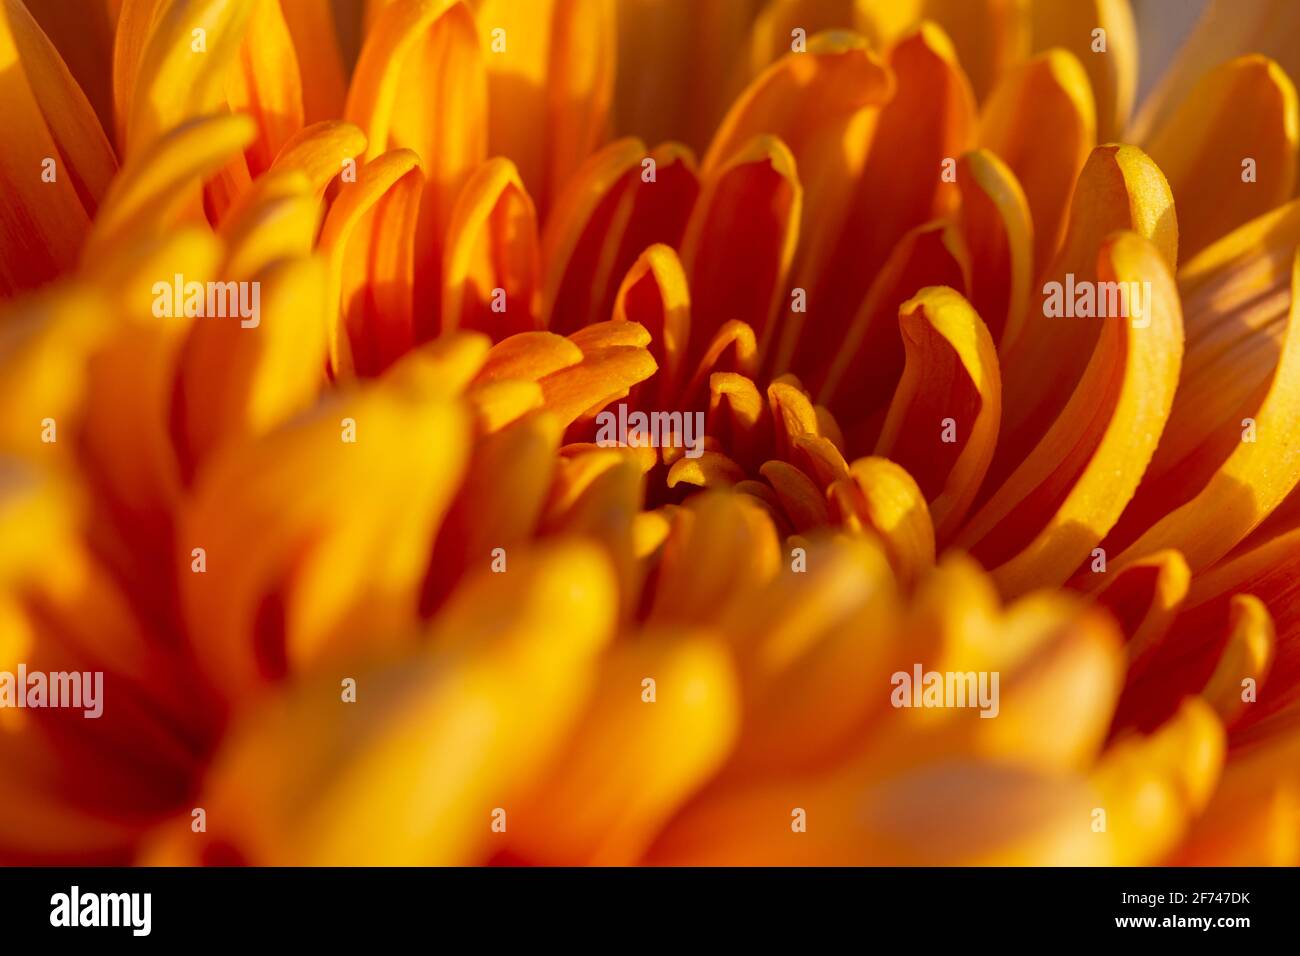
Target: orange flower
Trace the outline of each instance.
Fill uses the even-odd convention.
[[[103,717],[38,704],[0,709],[0,859],[7,862],[721,864],[1295,863],[1300,855],[1300,617],[1300,351],[1295,54],[1277,39],[1289,5],[1253,0],[1222,30],[1215,5],[1135,123],[1137,31],[1127,2],[536,0],[376,0],[335,11],[305,0],[88,0],[85,21],[0,0],[0,98],[11,131],[0,158],[0,704],[8,673],[104,673]],[[617,407],[657,424],[610,446],[599,425]],[[979,697],[930,701],[928,674]]]

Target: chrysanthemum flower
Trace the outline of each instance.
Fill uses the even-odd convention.
[[[0,0],[0,296],[0,671],[103,671],[103,717],[39,708],[0,710],[0,860],[20,863],[1295,863],[1300,856],[1300,448],[1296,52],[1285,40],[1294,4],[1261,0],[1211,10],[1134,122],[1137,38],[1127,0],[528,0],[387,0],[329,5],[299,0]],[[914,672],[998,674],[997,712],[893,706],[894,676]],[[621,404],[633,411],[705,416],[701,450],[597,442],[597,414]],[[1148,289],[1127,316],[1052,316],[1043,304],[1050,286]],[[217,318],[157,302],[192,281],[258,289],[258,316]]]

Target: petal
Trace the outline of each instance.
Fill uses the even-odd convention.
[[[1105,579],[1105,583],[1096,596],[1097,601],[1114,615],[1125,637],[1131,677],[1139,673],[1148,665],[1166,637],[1186,599],[1191,576],[1185,560],[1179,552],[1167,549],[1119,569]]]
[[[983,102],[1000,79],[1028,55],[1031,37],[1031,23],[1027,4],[1020,0],[926,0],[925,16],[937,22],[953,39],[959,60],[968,76],[976,99]]]
[[[785,280],[797,245],[802,193],[791,153],[780,140],[761,135],[736,152],[705,179],[681,247],[682,261],[689,279],[695,319],[688,364],[698,361],[715,332],[729,319],[747,323],[757,335],[761,357],[775,329],[773,320],[778,302],[786,295]]]
[[[233,445],[203,471],[176,535],[182,563],[177,570],[192,643],[200,660],[212,674],[241,675],[226,685],[236,695],[248,694],[322,660],[404,639],[415,623],[420,588],[428,566],[430,544],[464,470],[467,419],[459,407],[429,396],[407,394],[399,382],[341,393],[312,413],[250,443]],[[189,573],[192,548],[205,548],[206,573]],[[364,646],[345,643],[356,634],[366,634]]]
[[[1203,487],[1193,490],[1190,500],[1166,498],[1166,505],[1178,504],[1115,559],[1119,563],[1164,547],[1175,547],[1184,553],[1193,572],[1201,571],[1222,557],[1247,536],[1300,482],[1300,352],[1300,255],[1293,266],[1291,310],[1284,344],[1272,380],[1253,418],[1255,432],[1248,441],[1244,432],[1235,432],[1241,439]]]
[[[227,101],[231,111],[247,113],[257,122],[259,135],[246,153],[250,174],[255,177],[266,170],[285,144],[303,128],[303,91],[296,51],[279,2],[256,2],[248,22],[236,64],[225,79]]]
[[[577,729],[554,762],[536,779],[531,795],[511,821],[512,850],[531,862],[546,865],[633,865],[667,819],[715,771],[725,757],[740,720],[736,685],[729,656],[720,644],[704,635],[681,637],[654,634],[615,649],[601,664],[598,681],[577,722]],[[646,679],[654,681],[654,697],[646,703]]]
[[[327,187],[343,172],[348,160],[357,160],[366,150],[366,137],[356,125],[339,120],[325,120],[302,129],[287,142],[276,157],[273,167],[274,172],[299,171],[306,175],[318,195],[323,195]]]
[[[1087,72],[1097,109],[1097,143],[1108,143],[1121,137],[1128,123],[1137,87],[1138,59],[1138,43],[1130,0],[1080,0],[1076,3],[1061,4],[1048,0],[1033,0],[1030,7],[1032,16],[1032,45],[1035,52],[1060,46],[1074,54]]]
[[[994,452],[1001,410],[1000,375],[993,341],[979,316],[959,293],[944,287],[929,287],[900,307],[899,320],[906,353],[906,364],[875,452],[898,463],[910,473],[928,500],[938,539],[945,540],[959,525],[978,491]],[[950,422],[954,430],[952,441],[944,435]]]
[[[956,185],[941,175],[944,161],[961,155],[975,145],[975,103],[949,37],[935,24],[928,22],[895,43],[888,53],[887,64],[896,77],[895,96],[881,109],[865,166],[834,255],[828,259],[822,284],[809,292],[810,320],[821,330],[801,342],[802,356],[796,351],[790,366],[806,374],[807,356],[833,354],[826,342],[839,340],[844,332],[834,317],[854,314],[887,260],[908,232],[955,209],[960,198]],[[911,297],[919,286],[912,287],[901,298]],[[921,284],[953,284],[936,281]]]
[[[823,493],[801,470],[781,461],[770,461],[761,466],[760,473],[772,486],[790,523],[796,532],[803,533],[829,525],[830,517]]]
[[[881,539],[902,588],[908,591],[924,571],[933,566],[935,558],[935,544],[933,526],[925,500],[915,482],[903,468],[883,458],[862,458],[850,464],[851,482],[834,482],[828,492],[834,517],[851,529],[872,532]]]
[[[479,168],[466,184],[451,215],[443,269],[442,329],[446,331],[461,328],[474,329],[498,336],[537,328],[539,253],[536,212],[511,161],[496,157]]]
[[[119,35],[114,64],[115,94],[119,112],[119,152],[132,160],[169,131],[193,119],[216,112],[226,105],[226,78],[239,59],[244,38],[256,4],[246,0],[141,0],[123,12],[124,32]]]
[[[1042,300],[1032,294],[1025,324],[1013,348],[1000,354],[1004,388],[1002,437],[991,475],[1000,484],[1062,413],[1094,351],[1100,326],[1098,322],[1049,314],[1054,282],[1059,301],[1065,289],[1084,289],[1083,282],[1097,282],[1098,249],[1117,231],[1131,230],[1153,241],[1170,271],[1177,260],[1177,227],[1172,197],[1160,169],[1135,147],[1111,145],[1094,148],[1076,183],[1066,239],[1052,266],[1040,278],[1050,280],[1041,287]]]
[[[330,261],[331,290],[329,314],[337,317],[330,326],[330,365],[336,375],[349,373],[357,368],[372,375],[409,349],[415,337],[412,296],[413,251],[416,228],[414,213],[423,182],[417,156],[409,150],[395,150],[362,167],[355,183],[347,183],[333,203],[322,227],[319,245]],[[371,297],[382,293],[382,304]]]
[[[557,749],[581,708],[594,672],[595,654],[609,638],[613,622],[613,583],[597,550],[585,545],[564,545],[512,566],[508,598],[501,588],[502,575],[483,574],[448,621],[457,631],[435,635],[433,648],[395,661],[355,658],[345,672],[357,681],[357,704],[340,708],[338,671],[319,676],[241,721],[216,759],[203,800],[213,823],[205,839],[210,847],[252,863],[431,865],[482,863],[493,853],[493,807],[512,813],[532,780]]]
[[[1034,225],[1027,199],[1014,173],[991,152],[980,149],[963,155],[958,163],[957,172],[961,201],[958,223],[970,260],[970,301],[987,326],[1001,354],[1019,335],[1030,298],[1033,279]]]
[[[966,288],[966,260],[959,233],[949,224],[938,222],[919,227],[902,238],[877,276],[847,329],[822,319],[824,324],[804,336],[805,342],[815,339],[826,344],[821,353],[828,366],[817,390],[818,401],[832,409],[847,426],[850,450],[872,446],[883,420],[884,409],[904,369],[905,355],[898,324],[898,309],[920,289],[929,286],[949,286],[960,290]]]
[[[0,294],[6,297],[48,281],[72,266],[118,165],[94,111],[47,37],[19,0],[5,0],[0,10],[0,102],[9,136],[0,161]]]
[[[178,446],[183,460],[195,462],[208,458],[228,442],[260,436],[314,403],[323,383],[327,320],[325,292],[328,278],[325,264],[320,259],[305,258],[274,263],[253,277],[262,291],[258,326],[243,328],[242,322],[214,320],[194,322],[180,356],[177,377]]]
[[[781,552],[774,526],[761,505],[749,496],[724,492],[710,492],[692,497],[680,512],[664,548],[649,620],[655,624],[680,623],[698,627],[716,623],[743,605],[755,591],[768,585],[781,566]]]
[[[639,138],[616,140],[587,159],[555,200],[543,233],[543,259],[545,270],[542,303],[544,325],[564,334],[593,322],[606,321],[611,315],[618,282],[645,248],[656,243],[679,246],[686,221],[699,189],[692,156],[675,144],[665,144],[648,153]]]
[[[473,15],[464,3],[451,0],[399,0],[383,8],[370,30],[353,75],[344,117],[361,128],[368,138],[367,159],[372,161],[385,152],[402,148],[415,151],[426,181],[419,197],[420,212],[417,239],[413,244],[415,287],[414,319],[416,342],[435,335],[441,294],[441,270],[446,231],[459,190],[487,155],[487,84],[485,68]]]
[[[617,44],[614,0],[544,0],[522,5],[509,0],[484,0],[477,15],[484,50],[493,50],[485,59],[489,71],[491,154],[508,156],[517,163],[524,183],[545,218],[560,190],[585,160],[603,144],[614,90],[614,66]],[[493,30],[504,30],[499,39],[505,48],[493,47]]]
[[[724,118],[701,164],[706,176],[722,166],[734,154],[758,135],[768,134],[783,140],[799,162],[812,142],[826,130],[844,125],[851,116],[866,108],[881,105],[891,97],[892,77],[859,36],[843,32],[820,33],[809,41],[806,52],[786,54],[751,83]]]
[[[1180,107],[1148,138],[1147,151],[1169,179],[1178,212],[1180,243],[1184,258],[1190,258],[1218,238],[1289,199],[1295,186],[1297,141],[1300,136],[1300,121],[1294,84],[1274,61],[1254,55],[1230,60],[1207,73]],[[1248,180],[1243,164],[1249,159],[1255,165]]]
[[[1214,671],[1201,693],[1208,704],[1213,707],[1225,725],[1230,726],[1246,707],[1242,687],[1248,679],[1262,685],[1268,676],[1276,639],[1274,624],[1266,606],[1259,599],[1249,595],[1239,595],[1232,599],[1230,625],[1227,643]]]
[[[649,378],[656,371],[656,364],[648,351],[640,347],[619,346],[592,350],[577,364],[553,373],[540,379],[546,406],[564,426],[568,426],[581,417],[593,416],[609,402],[625,395],[630,387]]]
[[[1035,56],[1002,80],[984,107],[980,122],[980,144],[1004,160],[1023,188],[1032,218],[1034,233],[1033,275],[1039,276],[1051,262],[1063,238],[1072,194],[1077,178],[1096,142],[1095,109],[1087,75],[1077,58],[1065,50],[1055,49]]]
[[[281,0],[282,13],[295,49],[301,76],[301,89],[305,122],[312,125],[334,119],[343,114],[346,92],[346,74],[341,51],[339,33],[331,10],[323,0]]]
[[[1102,319],[1101,339],[1078,388],[1045,436],[955,539],[956,546],[966,548],[991,569],[1002,593],[1015,596],[1037,586],[1057,585],[1065,581],[1114,524],[1141,480],[1169,413],[1181,358],[1182,323],[1177,294],[1161,253],[1154,243],[1129,232],[1106,241],[1099,256],[1097,272],[1102,282],[1151,283],[1146,322],[1120,317]],[[1140,552],[1144,556],[1157,549],[1149,546]]]
[[[130,240],[159,237],[175,227],[184,216],[193,214],[198,206],[200,181],[215,171],[252,140],[256,129],[247,117],[227,115],[200,119],[172,130],[148,148],[143,149],[126,164],[105,198],[82,256],[83,263],[92,264],[103,260],[108,252]]]
[[[650,338],[649,349],[661,371],[658,393],[662,398],[675,394],[690,333],[690,295],[685,273],[675,250],[663,244],[655,244],[645,249],[623,278],[616,295],[613,310],[613,320],[635,322],[648,331]]]

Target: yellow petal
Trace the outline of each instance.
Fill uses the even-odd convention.
[[[511,821],[511,849],[532,863],[552,865],[634,865],[663,823],[713,773],[725,757],[739,722],[739,702],[730,660],[724,646],[705,635],[648,634],[611,652],[602,663],[596,686],[579,719],[577,729],[556,760],[537,778],[531,794]]]
[[[1243,689],[1244,682],[1249,679],[1260,685],[1266,681],[1272,660],[1276,635],[1272,618],[1263,602],[1251,595],[1237,595],[1231,602],[1230,630],[1226,646],[1212,675],[1202,691],[1203,698],[1214,709],[1226,726],[1230,726],[1246,707]]]
[[[257,0],[248,22],[236,64],[225,79],[227,102],[231,111],[248,113],[258,125],[259,135],[246,153],[250,174],[255,178],[267,169],[285,144],[303,128],[303,93],[297,53],[278,0]]]
[[[984,107],[981,118],[980,143],[1004,160],[1023,188],[1034,226],[1033,276],[1039,276],[1051,262],[1063,238],[1074,184],[1096,142],[1095,109],[1087,75],[1077,58],[1065,50],[1057,49],[1039,54],[1002,80]]]
[[[326,120],[304,128],[286,142],[272,165],[275,172],[299,171],[305,174],[318,196],[323,195],[328,185],[345,170],[348,160],[357,160],[366,149],[366,138],[360,129],[353,124],[338,120]]]
[[[1270,385],[1254,417],[1254,440],[1240,440],[1203,488],[1144,533],[1115,560],[1119,565],[1143,553],[1174,546],[1184,553],[1194,573],[1219,560],[1248,535],[1300,482],[1300,343],[1300,256],[1293,266],[1291,308],[1285,343]]]
[[[296,52],[300,73],[304,117],[307,124],[315,124],[331,120],[343,114],[346,91],[345,69],[339,45],[340,39],[332,12],[323,0],[281,0],[282,13]]]
[[[261,288],[259,321],[256,327],[244,327],[240,319],[208,319],[195,322],[179,358],[176,416],[180,419],[177,439],[183,457],[193,462],[207,458],[230,441],[260,436],[313,403],[323,383],[327,323],[326,306],[327,270],[320,259],[304,258],[274,263],[251,278]]]
[[[420,216],[414,254],[416,342],[435,335],[441,295],[441,270],[446,231],[459,190],[487,155],[487,81],[474,18],[466,4],[452,0],[398,0],[383,9],[368,34],[352,78],[344,117],[359,126],[368,137],[367,158],[372,160],[393,149],[413,150],[427,180],[419,197]]]
[[[1101,340],[1082,381],[1059,418],[1036,447],[958,535],[955,545],[968,549],[990,569],[1004,594],[1016,595],[1037,587],[1063,583],[1112,527],[1133,494],[1155,448],[1171,406],[1181,358],[1182,323],[1177,294],[1158,247],[1136,234],[1124,233],[1103,244],[1096,271],[1102,282],[1150,282],[1151,290],[1145,320],[1120,316],[1103,319],[1070,319],[1061,321],[1101,323]],[[1146,546],[1139,554],[1146,556],[1159,548]]]
[[[1103,586],[1096,596],[1097,601],[1115,616],[1126,639],[1126,649],[1130,664],[1130,679],[1150,664],[1153,654],[1169,632],[1187,596],[1191,576],[1184,557],[1174,549],[1157,553],[1119,569],[1106,571]]]
[[[212,674],[240,675],[225,685],[238,697],[320,661],[359,649],[346,643],[350,635],[365,634],[365,646],[377,650],[384,640],[399,640],[413,626],[432,541],[465,465],[466,420],[463,411],[445,400],[409,394],[397,383],[341,393],[312,413],[253,442],[231,446],[204,470],[177,532],[176,568],[195,652]],[[205,548],[206,572],[192,573],[193,548]]]
[[[933,524],[923,496],[912,477],[900,466],[883,458],[862,458],[850,464],[851,483],[836,482],[830,499],[841,523],[852,516],[860,527],[879,536],[883,542],[901,586],[909,590],[923,572],[935,563],[935,542]]]
[[[226,78],[239,59],[243,40],[256,4],[250,0],[158,0],[151,14],[146,11],[148,0],[131,4],[141,9],[130,11],[131,30],[120,38],[115,54],[115,80],[120,124],[125,116],[125,139],[119,139],[120,151],[131,161],[169,131],[188,121],[220,110],[226,103]],[[134,54],[138,59],[134,66],[126,59]],[[145,38],[141,44],[138,30],[143,29]]]
[[[1300,137],[1300,121],[1294,84],[1274,61],[1262,56],[1252,55],[1230,60],[1207,73],[1180,107],[1149,136],[1146,149],[1168,178],[1178,210],[1181,249],[1187,259],[1235,228],[1291,198],[1295,186],[1297,142]]]
[[[685,274],[675,249],[662,244],[654,244],[643,251],[621,281],[615,300],[613,314],[613,320],[635,322],[648,331],[650,338],[650,350],[660,369],[658,394],[665,397],[675,393],[690,332],[690,295]]]
[[[514,332],[531,330],[538,326],[539,245],[536,212],[511,161],[497,157],[482,165],[466,184],[451,215],[443,269],[442,329],[470,328],[486,332],[500,338]]]
[[[1127,126],[1137,87],[1138,43],[1130,0],[1080,0],[1076,3],[1061,4],[1051,0],[1031,0],[1032,30],[1032,47],[1035,52],[1060,47],[1074,54],[1086,69],[1097,107],[1097,142],[1106,143],[1119,139]]]
[[[330,364],[336,375],[348,373],[358,366],[357,351],[360,345],[364,369],[372,374],[411,346],[415,338],[412,296],[413,251],[416,226],[413,215],[423,183],[417,155],[408,150],[395,150],[362,167],[355,183],[348,183],[330,207],[318,243],[330,262],[331,289],[329,315],[338,317],[331,322],[329,342]],[[385,295],[389,309],[378,311],[369,299],[376,290]],[[373,263],[369,254],[373,245],[387,252]]]

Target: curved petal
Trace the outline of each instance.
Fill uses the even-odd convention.
[[[394,149],[411,149],[417,156],[426,180],[419,197],[419,222],[414,246],[414,308],[415,340],[420,342],[436,334],[441,294],[441,270],[446,231],[459,190],[487,155],[487,80],[474,17],[466,5],[458,0],[397,0],[382,10],[366,39],[349,88],[345,117],[366,133],[368,161]]]
[[[715,332],[729,319],[746,323],[757,335],[760,360],[775,330],[774,318],[779,302],[786,294],[785,280],[797,245],[802,202],[802,190],[789,149],[778,139],[761,135],[748,143],[704,179],[701,193],[682,240],[681,257],[690,283],[694,321],[688,364],[698,361]]]
[[[864,530],[880,537],[902,588],[908,591],[926,570],[933,566],[935,558],[935,539],[932,521],[925,500],[915,482],[903,468],[885,458],[862,458],[849,465],[851,480],[834,482],[828,491],[833,516],[849,530]]]
[[[1097,273],[1103,283],[1138,283],[1118,286],[1126,294],[1150,282],[1145,323],[1121,316],[1104,319],[1097,349],[1079,386],[1045,436],[956,538],[956,545],[968,549],[990,569],[1004,594],[1017,595],[1038,586],[1055,586],[1065,581],[1116,522],[1147,467],[1171,407],[1181,359],[1182,322],[1177,293],[1157,246],[1136,234],[1124,233],[1105,242],[1099,255]],[[1159,549],[1145,547],[1142,556]]]
[[[1030,210],[1034,231],[1033,276],[1038,277],[1052,261],[1064,236],[1071,197],[1080,172],[1097,142],[1095,108],[1087,76],[1078,60],[1066,50],[1056,49],[1039,54],[1002,80],[984,107],[981,117],[980,144],[1004,160],[1023,188]]]
[[[478,169],[463,188],[451,215],[443,271],[442,327],[444,331],[466,328],[500,336],[537,328],[539,255],[536,212],[511,161],[494,157]]]
[[[1001,412],[1000,374],[993,342],[981,319],[961,294],[945,287],[923,289],[900,308],[899,321],[906,354],[906,364],[874,454],[898,462],[916,481],[927,499],[938,539],[944,541],[960,524],[979,489],[994,452]],[[950,422],[953,429],[951,439],[944,436]]]
[[[1014,173],[991,152],[981,149],[963,155],[958,162],[957,174],[961,200],[958,223],[970,260],[970,301],[986,325],[1001,354],[1010,347],[1021,330],[1030,298],[1033,274],[1034,225],[1027,199]]]
[[[1241,541],[1300,483],[1300,254],[1293,264],[1291,309],[1285,341],[1271,383],[1253,419],[1255,431],[1248,436],[1239,432],[1241,439],[1206,484],[1139,537],[1115,560],[1119,563],[1164,547],[1175,547],[1184,553],[1194,573],[1210,566]]]
[[[612,318],[616,321],[633,321],[648,331],[650,338],[649,348],[660,369],[658,394],[663,402],[676,393],[690,331],[690,295],[685,273],[675,250],[664,244],[655,244],[644,250],[622,279],[615,299]]]
[[[1137,87],[1138,69],[1138,40],[1130,0],[1084,0],[1063,4],[1048,0],[1031,0],[1033,48],[1035,52],[1060,46],[1074,54],[1087,72],[1097,109],[1097,143],[1107,143],[1121,138],[1128,123]]]
[[[1228,61],[1207,73],[1180,107],[1148,138],[1146,149],[1168,178],[1178,212],[1180,244],[1184,258],[1189,258],[1235,228],[1291,198],[1296,180],[1297,142],[1300,137],[1300,117],[1294,84],[1274,61],[1262,56],[1253,55]],[[1255,165],[1248,179],[1243,165],[1248,159]]]
[[[88,101],[53,46],[20,0],[5,0],[0,7],[0,110],[5,115],[6,141],[0,157],[0,293],[4,297],[43,284],[73,266],[117,166],[113,151]]]

